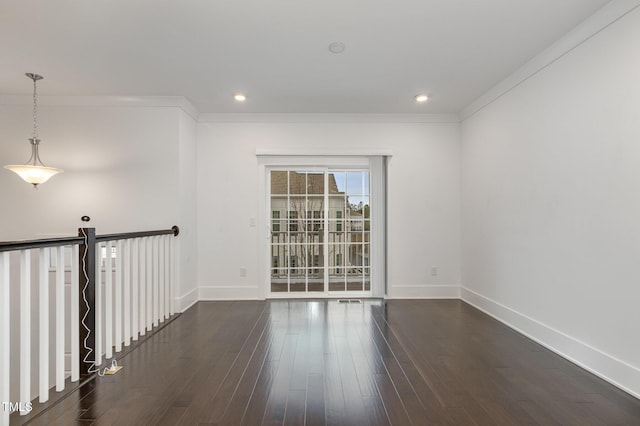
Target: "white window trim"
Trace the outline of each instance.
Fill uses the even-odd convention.
[[[386,297],[386,158],[392,154],[387,150],[382,150],[354,153],[340,153],[340,155],[321,155],[314,153],[295,153],[291,151],[273,150],[257,150],[258,174],[258,194],[259,198],[258,215],[258,235],[259,241],[258,248],[259,252],[258,261],[258,286],[264,298],[293,297],[289,293],[280,296],[270,292],[270,277],[269,273],[271,262],[269,224],[271,220],[271,213],[269,201],[269,188],[267,188],[267,170],[282,168],[290,169],[301,168],[309,169],[315,168],[368,168],[370,172],[371,231],[371,297]],[[327,293],[323,293],[323,297],[336,297]],[[350,293],[349,296],[358,296]]]

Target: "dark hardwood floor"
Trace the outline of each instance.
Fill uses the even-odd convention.
[[[572,364],[459,300],[375,301],[358,304],[321,301],[200,302],[119,361],[125,368],[115,376],[97,378],[29,422],[34,425],[237,425],[281,424],[290,425],[439,425],[571,425],[640,424],[640,401]]]

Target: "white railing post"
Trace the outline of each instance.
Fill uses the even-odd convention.
[[[55,339],[55,367],[56,389],[59,392],[64,390],[65,384],[65,303],[65,254],[64,245],[57,247],[56,281],[55,292],[56,307],[55,310],[56,314]]]
[[[102,365],[102,343],[103,339],[102,332],[103,329],[102,324],[103,297],[101,271],[102,267],[101,244],[97,243],[95,246],[96,253],[95,268],[95,321],[95,353],[93,354],[95,367]]]
[[[151,319],[152,326],[154,327],[158,325],[158,314],[159,292],[159,251],[158,236],[152,237],[153,255],[153,278],[152,282],[153,288],[153,311]]]
[[[147,240],[147,256],[146,260],[147,280],[147,297],[146,304],[147,302],[146,311],[147,316],[146,321],[146,326],[147,330],[152,330],[153,300],[153,274],[154,276],[153,267],[153,237],[149,237]]]
[[[10,256],[10,252],[1,252],[0,255],[0,402],[10,402],[10,305],[10,264],[9,260]],[[9,426],[9,421],[10,411],[3,409],[0,413],[0,425],[5,426]]]
[[[105,273],[105,302],[104,306],[105,312],[105,358],[109,359],[113,357],[113,308],[113,264],[112,251],[113,247],[111,241],[107,241],[106,246]]]
[[[74,382],[78,381],[80,377],[80,364],[79,329],[80,325],[79,312],[79,297],[80,293],[79,286],[79,245],[73,245],[71,263],[71,287],[70,291],[71,295],[71,299],[70,312],[71,316],[70,321],[71,329],[70,333],[71,349],[71,381]]]
[[[141,238],[139,241],[140,250],[139,261],[140,272],[139,285],[140,290],[139,311],[139,332],[140,336],[144,336],[146,332],[146,312],[147,298],[146,294],[147,280],[146,276],[147,272],[147,245],[146,238]]]
[[[165,296],[165,306],[164,310],[165,318],[169,318],[171,315],[170,301],[171,297],[170,290],[171,285],[170,266],[172,260],[171,256],[170,245],[171,238],[175,237],[167,235],[164,239],[164,250],[165,254],[164,259],[165,281],[165,286],[164,290]]]
[[[170,287],[169,285],[170,293],[170,313],[172,316],[175,312],[175,310],[176,272],[177,258],[175,236],[170,238]]]
[[[165,296],[164,292],[166,284],[164,278],[164,267],[166,259],[165,260],[164,246],[165,236],[161,234],[158,238],[158,257],[159,261],[158,266],[158,281],[160,282],[159,286],[158,301],[158,322],[164,322],[165,317],[164,314],[164,300]]]
[[[122,255],[122,260],[124,268],[123,272],[124,278],[124,308],[124,345],[129,347],[131,339],[131,240],[127,239],[124,243],[124,251]]]
[[[20,401],[25,403],[31,401],[31,293],[30,289],[31,283],[31,250],[22,250],[20,253]],[[21,416],[27,414],[26,412],[21,412]]]
[[[123,317],[122,309],[123,301],[122,294],[123,262],[123,240],[118,240],[116,244],[116,259],[115,274],[116,278],[115,289],[115,351],[119,353],[122,349],[122,329]]]
[[[39,262],[38,266],[39,274],[39,358],[39,402],[44,402],[48,401],[49,385],[49,306],[49,248],[39,248]]]
[[[140,254],[139,239],[132,239],[132,246],[131,260],[132,266],[132,292],[131,290],[132,297],[132,319],[131,330],[133,341],[138,341],[139,331],[138,325],[139,323],[139,301],[140,288],[139,284],[140,280],[139,269]]]

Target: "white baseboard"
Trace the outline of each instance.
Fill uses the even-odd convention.
[[[258,286],[234,286],[231,285],[227,286],[213,286],[199,287],[198,292],[198,299],[201,301],[207,301],[214,300],[218,301],[237,300],[264,300],[264,297],[260,297],[260,292]]]
[[[552,351],[630,394],[640,399],[640,368],[633,366],[602,351],[535,320],[465,287],[460,287],[460,298],[466,302]]]
[[[388,290],[386,298],[389,299],[460,299],[459,285],[405,285],[403,286],[391,286]]]
[[[196,288],[188,292],[184,295],[180,297],[175,297],[176,307],[176,311],[183,313],[184,312],[198,301],[198,289]]]

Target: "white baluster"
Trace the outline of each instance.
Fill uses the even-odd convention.
[[[56,341],[55,346],[55,367],[56,389],[59,392],[64,390],[65,384],[65,306],[65,250],[64,246],[58,246],[57,251],[56,280],[56,328],[55,337]]]
[[[70,320],[71,330],[70,334],[71,346],[71,381],[74,382],[78,381],[80,376],[79,367],[80,362],[79,329],[80,324],[79,319],[79,305],[80,301],[79,292],[79,245],[74,245],[72,249],[71,268],[71,293]]]
[[[165,263],[164,236],[162,235],[157,237],[158,241],[158,271],[159,269],[158,278],[158,315],[156,320],[160,323],[164,321],[164,315],[165,285],[164,267]]]
[[[138,325],[139,323],[139,304],[140,284],[139,286],[140,279],[139,272],[140,254],[139,239],[134,239],[132,242],[132,253],[131,257],[132,269],[132,292],[131,290],[132,298],[132,323],[131,327],[132,333],[132,337],[134,341],[138,341],[139,331]]]
[[[49,289],[49,248],[39,248],[39,262],[38,266],[39,272],[39,363],[39,402],[45,402],[48,400],[49,386]]]
[[[102,292],[102,277],[101,273],[102,267],[102,262],[101,243],[96,243],[96,257],[95,266],[96,270],[95,295],[95,330],[91,331],[95,333],[95,351],[93,354],[94,360],[94,364],[96,367],[102,365],[102,348],[103,330],[102,326],[103,322],[102,318],[103,306],[102,299],[103,301]]]
[[[152,280],[153,288],[153,310],[152,323],[154,327],[158,325],[158,314],[159,292],[159,276],[158,272],[159,258],[159,250],[158,237],[152,237],[153,245],[153,282]]]
[[[170,273],[171,253],[170,248],[170,240],[172,236],[167,235],[164,237],[165,245],[165,255],[164,259],[165,273],[165,308],[164,312],[165,314],[165,318],[169,318],[171,314],[170,302],[171,298],[170,291],[171,280]]]
[[[10,252],[0,252],[0,402],[6,402],[10,401],[10,264],[9,260],[10,256]],[[2,410],[0,413],[0,425],[5,426],[9,426],[9,410]]]
[[[106,245],[105,274],[105,352],[105,356],[107,360],[113,357],[113,281],[112,242],[108,241]]]
[[[146,290],[147,284],[146,280],[147,262],[147,243],[146,238],[139,239],[140,251],[139,263],[140,271],[139,285],[140,289],[139,312],[140,313],[139,320],[139,330],[140,336],[144,336],[146,332]]]
[[[31,293],[30,289],[31,283],[31,250],[22,250],[20,253],[20,401],[24,402],[31,401],[31,302]],[[28,414],[25,410],[21,415]]]
[[[175,297],[176,275],[176,270],[177,260],[175,236],[171,236],[170,239],[170,283],[169,287],[170,295],[170,313],[172,316],[175,312]]]
[[[131,339],[131,239],[125,240],[124,249],[122,260],[124,267],[123,271],[124,277],[124,299],[123,303],[124,307],[124,345],[129,347]]]
[[[146,315],[147,313],[146,324],[147,330],[151,330],[152,328],[153,304],[152,306],[153,296],[153,278],[154,274],[153,267],[153,237],[149,237],[147,240],[147,260],[146,258],[147,266],[146,265],[147,273],[147,297]]]
[[[118,240],[116,244],[116,259],[115,274],[116,278],[115,289],[115,351],[119,353],[122,349],[122,307],[123,303],[122,292],[123,264],[123,240]]]

